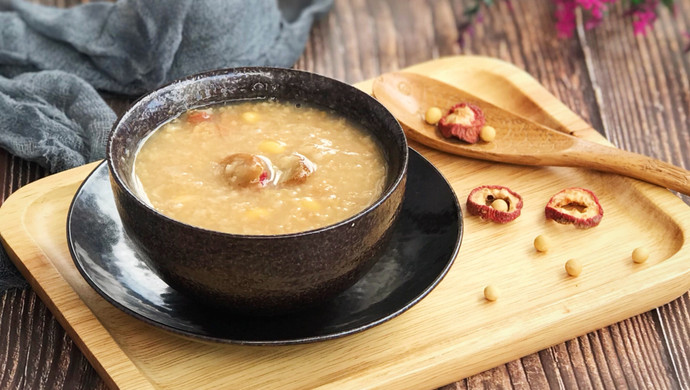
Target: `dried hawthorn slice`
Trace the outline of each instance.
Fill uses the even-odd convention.
[[[498,223],[506,223],[515,219],[520,215],[523,204],[522,198],[520,195],[506,187],[497,185],[486,185],[475,188],[471,191],[467,199],[467,209],[470,214],[479,216],[484,219],[488,219]]]
[[[478,142],[480,133],[482,128],[485,124],[485,118],[481,109],[473,104],[461,102],[455,105],[440,119],[437,125],[443,136],[447,138],[456,137],[459,139],[472,144]]]
[[[549,201],[545,209],[545,215],[547,219],[552,219],[558,223],[567,224],[573,224],[579,228],[590,228],[598,225],[603,217],[603,210],[596,196],[592,191],[582,188],[567,188],[554,195]]]
[[[282,172],[280,179],[280,183],[291,184],[299,184],[305,182],[308,177],[316,170],[316,165],[306,157],[298,153],[295,153],[281,157],[277,160],[277,164]]]
[[[246,153],[236,153],[227,156],[220,161],[221,171],[228,183],[235,186],[244,187],[255,185],[264,185],[269,178],[270,174],[270,170],[267,165],[259,156]]]

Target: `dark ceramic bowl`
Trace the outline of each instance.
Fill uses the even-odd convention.
[[[351,86],[329,78],[301,71],[273,68],[235,68],[204,73],[174,82],[140,98],[115,124],[108,140],[107,157],[116,204],[126,232],[146,256],[148,265],[171,287],[204,303],[250,315],[275,315],[306,308],[323,303],[349,287],[371,268],[384,248],[401,207],[407,173],[408,151],[405,135],[395,118],[373,98]],[[229,234],[204,229],[176,221],[156,211],[136,194],[132,172],[135,154],[142,140],[162,124],[192,108],[241,100],[270,98],[310,104],[327,108],[360,124],[376,138],[387,160],[387,181],[382,195],[373,204],[351,218],[323,228],[292,234],[257,236]]]

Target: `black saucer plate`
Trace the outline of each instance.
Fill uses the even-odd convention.
[[[76,266],[89,284],[109,302],[132,316],[170,331],[195,338],[226,343],[266,345],[296,344],[330,339],[358,332],[382,323],[404,312],[425,297],[443,278],[451,266],[459,248],[462,235],[462,214],[456,198],[450,186],[432,164],[411,149],[407,185],[403,207],[387,251],[371,270],[356,284],[321,307],[285,316],[265,318],[233,316],[198,304],[175,291],[161,280],[146,266],[133,244],[124,232],[114,203],[106,163],[99,165],[77,191],[67,217],[67,233],[68,245]]]

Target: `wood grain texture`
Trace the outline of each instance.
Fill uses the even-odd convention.
[[[690,0],[678,0],[675,18],[665,13],[646,37],[632,35],[629,19],[620,17],[622,9],[616,7],[599,30],[580,32],[575,40],[556,40],[551,17],[553,10],[551,2],[543,0],[512,0],[512,10],[502,1],[484,13],[484,21],[461,49],[457,44],[457,26],[471,0],[452,0],[398,2],[391,0],[337,0],[333,12],[313,29],[306,51],[295,67],[355,82],[439,56],[463,53],[488,55],[512,62],[535,77],[561,100],[619,147],[665,160],[688,168],[690,163],[688,121],[690,89],[688,85],[689,57],[680,53],[685,44],[680,33],[689,29]],[[506,388],[543,388],[547,386],[573,388],[649,388],[656,383],[661,388],[690,388],[690,297],[686,296],[656,310],[519,360],[456,384],[452,388],[492,388],[502,385]],[[92,388],[103,385],[60,328],[52,324],[55,339],[22,338],[28,343],[11,350],[39,363],[30,370],[12,364],[16,357],[0,347],[0,367],[15,367],[1,372],[0,388]],[[56,322],[35,295],[10,293],[2,295],[1,338],[10,328],[20,335]],[[3,199],[16,188],[44,174],[34,165],[25,163],[0,152],[0,175],[3,180]],[[29,387],[28,383],[37,384],[31,377],[55,377],[55,382]],[[30,316],[45,317],[29,327],[21,319]],[[47,1],[43,3],[69,6],[81,1]],[[633,347],[645,339],[645,349]],[[647,382],[643,378],[662,378],[655,382]],[[66,340],[63,345],[54,339]]]
[[[19,290],[15,289],[0,296],[0,316],[4,317],[0,324],[0,337],[4,340],[0,352],[0,389],[50,389],[68,387],[74,389],[106,389],[105,385],[83,355],[32,290],[28,289]],[[13,318],[12,322],[3,319]],[[20,306],[14,302],[21,302]]]
[[[5,340],[0,346],[0,389],[45,389],[69,387],[76,389],[106,389],[105,384],[73,342],[67,335],[43,303],[31,289],[18,290],[14,289],[0,295],[0,339]],[[24,185],[45,176],[45,170],[32,163],[27,162],[12,156],[0,149],[0,179],[2,183],[2,200]]]
[[[655,307],[677,297],[690,287],[690,209],[666,189],[618,176],[569,168],[518,166],[466,159],[415,145],[440,170],[460,196],[479,184],[499,182],[519,191],[528,200],[519,219],[500,227],[473,217],[464,218],[464,237],[458,260],[434,291],[406,314],[359,334],[326,342],[277,348],[198,343],[162,332],[117,310],[89,287],[74,266],[67,249],[64,221],[72,196],[84,177],[94,168],[93,164],[64,172],[28,186],[10,197],[0,211],[0,229],[20,268],[32,281],[35,289],[96,364],[105,379],[123,387],[159,386],[165,388],[216,388],[221,384],[234,388],[361,388],[365,387],[410,389],[447,383],[561,341]],[[415,65],[407,70],[431,75],[452,84],[473,84],[477,78],[471,69],[502,69],[491,77],[482,74],[481,80],[492,88],[478,96],[510,111],[539,102],[542,108],[557,115],[534,112],[532,116],[566,123],[573,117],[560,110],[563,105],[528,75],[509,64],[484,57],[458,57]],[[581,230],[544,220],[542,199],[574,183],[593,189],[608,212],[597,229]],[[559,366],[559,361],[578,356],[579,348],[555,347],[553,361],[566,385],[587,384],[582,367]],[[609,242],[622,242],[633,234],[640,234],[635,244],[647,246],[655,256],[639,267],[630,261],[631,244],[612,246]],[[580,257],[587,272],[579,278],[568,278],[563,269],[564,258]],[[537,230],[549,235],[554,243],[553,250],[541,255],[530,245]],[[483,286],[494,282],[505,292],[497,302],[487,303],[480,294]],[[528,378],[515,363],[505,367],[513,384]],[[640,376],[636,379],[643,384],[664,385],[667,376]],[[631,358],[639,358],[646,340],[629,336],[633,341]],[[566,132],[586,127],[578,118]],[[639,213],[627,212],[629,199],[637,205]],[[371,81],[356,86],[370,92]],[[492,379],[503,371],[492,369]]]
[[[636,36],[629,33],[629,26],[625,26],[624,18],[619,17],[624,11],[619,7],[615,8],[610,22],[595,31],[579,35],[586,48],[585,53],[590,64],[591,78],[596,82],[597,98],[602,114],[602,125],[608,138],[621,148],[655,157],[686,168],[690,167],[690,84],[688,75],[690,71],[690,56],[682,52],[687,43],[683,38],[682,32],[689,29],[690,1],[681,1],[676,4],[676,14],[662,13],[659,22],[644,36]],[[677,381],[674,387],[690,388],[690,341],[688,308],[689,298],[687,294],[673,302],[659,308],[652,314],[669,355],[663,361],[668,371]],[[690,205],[690,197],[684,196],[684,201]]]

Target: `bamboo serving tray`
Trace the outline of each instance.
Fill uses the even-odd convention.
[[[662,305],[690,290],[690,208],[666,189],[615,175],[570,168],[512,166],[466,159],[412,144],[444,174],[463,204],[471,188],[486,184],[504,184],[524,196],[523,216],[506,225],[492,224],[465,214],[464,239],[458,257],[448,275],[425,299],[397,318],[363,332],[335,340],[301,345],[261,347],[206,343],[179,337],[138,320],[111,306],[86,283],[73,264],[66,243],[65,221],[70,202],[81,182],[96,167],[96,163],[60,173],[25,186],[11,196],[0,209],[0,234],[14,262],[110,387],[127,389],[170,388],[269,388],[292,389],[434,388],[460,379]],[[460,86],[488,101],[557,130],[604,143],[603,138],[528,75],[510,64],[484,57],[453,57],[416,65],[408,69]],[[575,186],[589,188],[598,195],[605,212],[600,226],[582,230],[544,220],[544,206],[551,196],[562,189]],[[565,274],[564,262],[570,258],[579,258],[585,269],[576,279]],[[531,242],[539,233],[550,236],[552,243],[549,253],[536,253]],[[645,264],[634,264],[630,253],[637,246],[646,246],[652,255]],[[496,302],[486,302],[481,292],[486,284],[494,284],[503,292]],[[356,85],[369,92],[370,81]]]

